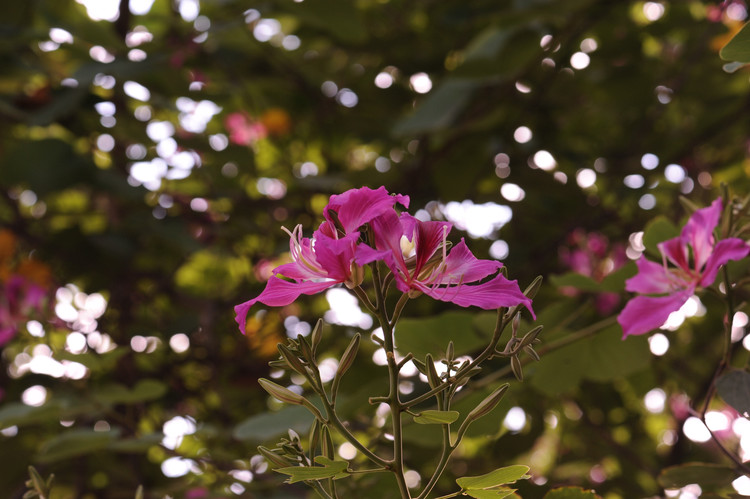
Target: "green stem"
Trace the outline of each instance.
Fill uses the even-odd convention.
[[[326,499],[333,499],[333,497],[329,494],[326,491],[322,485],[319,481],[314,481],[312,486],[315,491],[322,497]]]
[[[435,499],[447,499],[459,496],[464,491],[459,491],[454,493],[438,497],[438,498]]]
[[[402,413],[404,409],[399,397],[399,369],[395,357],[394,331],[393,325],[389,319],[386,308],[384,292],[379,268],[376,262],[371,266],[376,296],[377,316],[383,331],[384,347],[386,353],[389,378],[389,392],[387,397],[390,408],[393,428],[393,458],[388,468],[394,473],[402,499],[412,499],[404,476],[402,420]],[[406,300],[402,297],[398,304]]]
[[[346,427],[337,416],[333,407],[324,400],[327,413],[327,424],[332,424],[341,435],[366,457],[376,464],[382,467],[388,467],[389,462],[376,455],[361,443]]]
[[[439,385],[425,393],[416,397],[413,399],[402,403],[402,407],[409,408],[427,400],[433,396],[438,394],[453,385],[461,381],[467,374],[472,369],[481,363],[494,353],[495,348],[507,324],[504,316],[503,309],[498,309],[495,329],[493,332],[493,336],[485,350],[478,355],[472,362],[457,371],[455,375]]]

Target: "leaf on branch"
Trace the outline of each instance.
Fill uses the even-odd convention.
[[[734,370],[725,374],[718,379],[716,386],[719,394],[725,402],[729,404],[741,414],[747,417],[750,415],[750,373],[744,371]]]
[[[349,463],[346,461],[333,460],[323,456],[317,456],[314,461],[324,466],[295,466],[275,469],[274,471],[290,476],[285,482],[292,484],[300,481],[317,480],[331,478],[337,479],[348,476],[347,470]]]
[[[738,33],[721,49],[719,54],[721,58],[727,61],[750,62],[750,28],[748,28],[749,23],[742,27]]]
[[[662,470],[658,478],[659,484],[664,488],[674,489],[683,487],[690,484],[697,484],[701,486],[728,486],[739,475],[730,467],[712,463],[687,463],[681,465],[673,466]]]
[[[526,479],[530,477],[527,473],[530,468],[524,465],[513,465],[506,467],[497,469],[489,473],[483,475],[471,477],[463,477],[456,480],[456,482],[462,489],[469,490],[478,490],[487,489],[500,486],[508,483],[512,483],[520,479]]]
[[[657,255],[660,254],[658,249],[657,244],[679,235],[680,231],[674,224],[665,217],[660,215],[649,222],[644,229],[643,243],[647,250],[652,253]]]
[[[421,412],[419,415],[414,417],[414,422],[421,424],[449,424],[455,422],[460,416],[459,412],[455,411],[426,410]]]
[[[601,499],[601,496],[597,495],[593,490],[585,490],[579,487],[561,487],[549,491],[544,497],[544,499]]]
[[[572,287],[583,291],[596,292],[600,292],[601,285],[588,276],[573,272],[569,272],[561,275],[554,275],[550,277],[551,283],[557,287]]]
[[[465,492],[465,495],[477,499],[495,499],[504,498],[512,495],[516,490],[516,489],[503,488],[488,490],[469,490]]]

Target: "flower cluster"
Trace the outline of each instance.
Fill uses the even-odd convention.
[[[626,281],[626,290],[647,295],[636,297],[630,300],[618,317],[618,321],[623,328],[624,336],[644,334],[663,325],[671,313],[680,309],[699,287],[704,288],[713,284],[720,267],[731,260],[739,260],[750,254],[750,246],[744,241],[738,238],[728,238],[717,242],[713,233],[719,221],[722,211],[722,201],[718,198],[708,207],[695,211],[681,232],[679,236],[661,243],[657,246],[662,256],[662,263],[651,262],[642,255],[637,262],[638,274]]]
[[[567,244],[559,249],[560,261],[574,272],[590,278],[597,282],[601,282],[604,278],[623,266],[627,261],[625,250],[622,244],[611,244],[606,236],[598,232],[587,232],[579,228],[571,232],[568,237]],[[612,312],[618,304],[620,299],[619,293],[609,292],[602,292],[595,297],[595,307],[600,314],[606,315]],[[565,295],[574,296],[580,292],[574,287],[563,287],[560,291]]]
[[[39,318],[48,314],[49,296],[49,270],[44,264],[29,258],[23,258],[16,262],[16,238],[10,231],[0,230],[0,347],[10,341],[18,332],[24,323],[33,318]]]
[[[523,305],[532,313],[531,300],[522,293],[516,281],[510,281],[500,271],[502,264],[497,261],[477,259],[469,250],[463,239],[452,249],[447,237],[453,225],[440,221],[423,221],[395,209],[397,204],[409,208],[409,196],[389,194],[384,187],[373,189],[363,187],[332,196],[323,212],[324,220],[311,238],[303,238],[301,225],[289,232],[291,262],[275,268],[263,292],[258,296],[235,307],[237,323],[244,334],[248,311],[257,302],[270,306],[283,306],[291,303],[303,294],[315,294],[340,283],[352,289],[363,283],[365,265],[382,261],[391,272],[397,289],[411,298],[424,294],[441,301],[451,302],[464,307],[475,306],[485,309]]]

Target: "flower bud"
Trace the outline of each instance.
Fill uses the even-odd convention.
[[[529,286],[525,289],[523,293],[527,298],[532,299],[536,296],[537,293],[540,288],[544,278],[540,275],[535,278]]]
[[[361,335],[357,332],[350,342],[342,356],[335,376],[340,378],[351,366],[354,362],[358,351]]]
[[[322,425],[321,436],[321,447],[322,455],[330,459],[334,459],[334,450],[335,450],[330,431],[327,425]]]
[[[318,319],[318,320],[311,334],[311,344],[313,353],[316,353],[318,345],[319,345],[322,338],[322,329],[323,323],[322,319]]]
[[[273,397],[282,402],[297,405],[305,405],[306,399],[302,396],[293,392],[290,390],[271,381],[261,377],[258,381],[262,388]]]
[[[306,368],[298,357],[289,350],[289,348],[282,344],[278,344],[277,348],[279,351],[282,358],[286,364],[286,366],[294,370],[299,374],[304,375],[306,374]]]
[[[265,459],[271,467],[287,467],[292,463],[273,451],[260,445],[257,449],[258,451]]]
[[[441,381],[434,364],[433,358],[429,353],[426,356],[425,362],[427,370],[427,376],[429,385],[431,388],[435,388],[441,384]]]
[[[511,358],[511,368],[514,375],[518,381],[523,381],[522,365],[518,356],[514,354]]]
[[[498,388],[481,402],[467,415],[466,420],[468,422],[472,422],[490,413],[500,402],[510,385],[507,383]]]

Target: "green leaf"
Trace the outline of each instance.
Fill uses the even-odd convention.
[[[719,54],[722,59],[728,61],[734,61],[746,63],[750,62],[750,28],[748,28],[750,23],[748,23],[720,50]]]
[[[110,405],[121,404],[129,404],[138,403],[161,398],[167,391],[167,386],[164,382],[153,379],[142,379],[131,390],[122,385],[116,384],[109,385],[96,391],[93,396],[99,401]]]
[[[478,331],[474,324],[476,313],[466,311],[454,310],[433,316],[421,318],[401,318],[395,331],[397,349],[404,354],[411,352],[415,357],[423,358],[429,353],[433,355],[442,356],[449,341],[453,340],[456,355],[464,355],[484,346],[490,339],[492,331]]]
[[[597,333],[589,342],[591,348],[588,360],[588,366],[585,372],[586,378],[603,382],[630,375],[648,368],[653,357],[650,352],[647,338],[643,336],[630,338],[622,340],[622,331],[619,325],[614,325]]]
[[[60,407],[54,403],[48,403],[39,407],[35,407],[20,403],[11,402],[3,405],[0,409],[0,428],[6,428],[11,426],[32,424],[46,421],[59,420],[60,412]]]
[[[497,499],[507,497],[513,494],[517,489],[501,488],[500,489],[486,490],[468,490],[464,494],[477,499]]]
[[[336,0],[315,0],[317,1],[296,3],[288,9],[291,14],[296,15],[302,23],[317,27],[326,31],[336,38],[349,42],[361,42],[367,40],[367,27],[362,17],[362,12],[351,2],[340,2]]]
[[[644,230],[643,243],[647,250],[654,254],[659,254],[657,244],[677,236],[679,235],[680,231],[673,223],[663,216],[658,216],[647,224]]]
[[[303,407],[299,406],[287,406],[276,412],[268,412],[256,415],[244,420],[235,427],[233,434],[234,438],[239,440],[259,443],[269,441],[277,437],[286,433],[290,428],[300,433],[304,433],[310,426],[311,415],[309,411]]]
[[[419,415],[414,417],[414,422],[421,424],[449,424],[455,422],[460,416],[459,412],[455,411],[426,410],[421,412]]]
[[[483,475],[471,477],[463,477],[456,480],[457,484],[464,490],[477,490],[486,489],[514,482],[520,479],[525,479],[530,477],[526,474],[530,468],[524,465],[513,465],[506,467],[497,469],[489,473]]]
[[[61,140],[51,139],[20,141],[13,144],[0,164],[0,184],[18,184],[26,186],[38,194],[43,195],[65,189],[90,178],[91,173],[96,169],[92,163],[77,154],[71,145]]]
[[[750,417],[750,373],[738,370],[732,370],[719,378],[716,385],[719,395],[731,406],[746,417]]]
[[[561,275],[554,275],[550,276],[551,283],[557,287],[572,287],[582,291],[597,292],[601,291],[601,285],[588,276],[573,272],[571,272]]]
[[[300,481],[315,480],[338,477],[344,473],[347,469],[349,464],[347,461],[332,460],[324,456],[316,456],[315,461],[324,466],[295,466],[275,469],[276,472],[289,475],[286,483],[295,483]]]
[[[141,453],[146,451],[153,446],[159,445],[163,438],[163,433],[153,433],[134,438],[122,439],[113,442],[106,448],[110,451],[129,453]]]
[[[561,487],[549,491],[544,497],[544,499],[601,499],[601,496],[597,495],[593,490],[585,490],[579,487]]]
[[[646,337],[631,337],[623,341],[621,328],[616,324],[599,331],[592,337],[577,341],[558,350],[542,355],[540,362],[527,366],[530,384],[543,393],[553,397],[567,391],[575,389],[583,379],[604,382],[630,375],[648,368],[652,358]]]
[[[637,268],[634,262],[630,261],[629,262],[603,278],[600,284],[600,291],[619,293],[625,289],[625,281],[637,273]]]
[[[674,466],[662,470],[658,478],[659,484],[664,488],[680,488],[690,484],[697,484],[703,486],[728,486],[738,475],[731,467],[712,463],[688,463],[680,465]]]
[[[119,431],[115,430],[111,431],[97,431],[86,429],[74,430],[59,435],[46,442],[42,447],[37,458],[40,463],[48,463],[83,455],[106,449],[119,436]]]
[[[477,85],[475,81],[464,79],[447,79],[440,84],[421,102],[413,113],[397,122],[393,129],[393,133],[398,136],[414,135],[441,130],[451,125],[458,114],[463,110]]]

